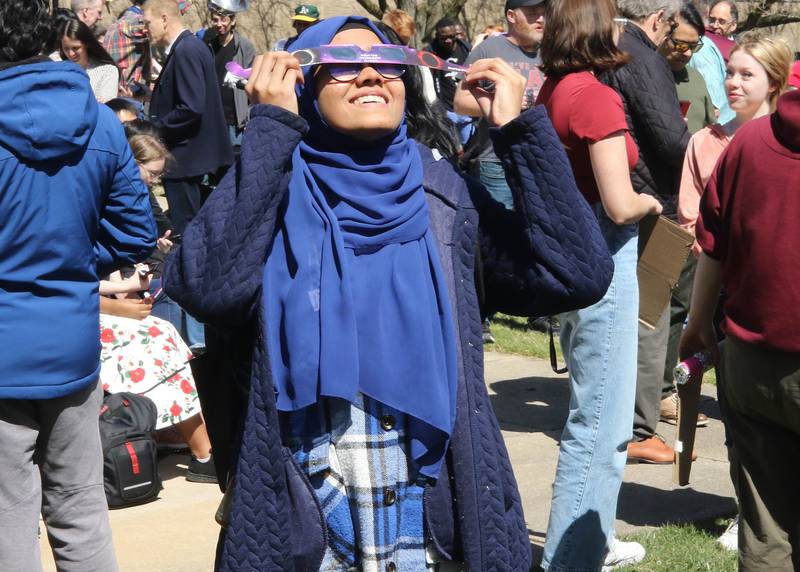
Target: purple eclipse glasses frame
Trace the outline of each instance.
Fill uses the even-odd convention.
[[[417,50],[404,46],[383,44],[373,46],[367,51],[356,45],[325,45],[315,48],[302,49],[292,52],[303,67],[321,64],[386,64],[415,65],[462,74],[466,72],[468,68],[445,60],[430,52]],[[249,79],[251,69],[247,69],[234,62],[229,62],[225,67],[231,74],[239,79]]]

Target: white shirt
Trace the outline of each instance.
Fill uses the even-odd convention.
[[[166,48],[165,51],[165,55],[169,55],[175,42],[186,29],[187,28],[182,28],[175,37],[169,44]]]

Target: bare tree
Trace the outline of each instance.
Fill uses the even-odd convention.
[[[426,2],[421,2],[417,0],[396,0],[392,2],[385,0],[356,0],[370,15],[380,20],[386,11],[393,9],[400,9],[405,11],[414,18],[417,26],[417,42],[429,40],[432,36],[436,22],[443,17],[457,18],[468,0],[433,0]]]
[[[199,20],[202,27],[208,27],[210,20],[210,13],[207,1],[198,1],[196,2],[192,2],[192,7],[194,10],[196,15]]]
[[[800,22],[800,2],[781,0],[757,0],[747,4],[747,16],[739,25],[738,30],[743,31],[759,28],[782,26],[788,24]]]
[[[291,0],[251,0],[246,26],[242,26],[248,37],[260,51],[270,50],[281,30],[285,28],[285,23],[290,19],[294,5]]]
[[[468,38],[473,39],[482,32],[485,27],[490,24],[501,23],[505,26],[505,21],[503,9],[504,0],[493,1],[483,0],[468,0],[459,16],[459,20],[464,27],[466,33]]]

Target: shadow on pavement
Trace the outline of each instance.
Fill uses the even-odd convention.
[[[174,453],[163,456],[159,455],[159,471],[162,481],[165,481],[177,478],[185,478],[188,469],[189,455],[184,453]]]
[[[488,386],[494,394],[489,396],[502,430],[516,432],[532,433],[561,431],[566,420],[569,400],[569,385],[565,378],[528,377],[511,380],[505,380],[492,383]]]
[[[662,526],[668,524],[677,524],[702,521],[735,514],[737,510],[735,501],[732,497],[700,492],[690,488],[667,490],[637,483],[623,482],[617,508],[617,518],[633,526]]]

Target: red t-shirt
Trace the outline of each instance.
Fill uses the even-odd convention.
[[[723,327],[726,333],[742,341],[775,350],[798,353],[800,349],[800,202],[800,90],[781,96],[776,114],[753,120],[740,128],[720,159],[703,197],[696,232],[698,242],[708,256],[722,263],[726,315]]]
[[[622,101],[618,93],[611,88],[602,84],[589,72],[575,72],[560,78],[548,78],[543,85],[536,103],[545,105],[556,132],[564,145],[571,164],[578,187],[590,204],[599,202],[600,198],[589,154],[589,144],[602,140],[615,133],[625,131],[628,165],[632,170],[638,160],[638,150],[635,143],[630,136]]]

